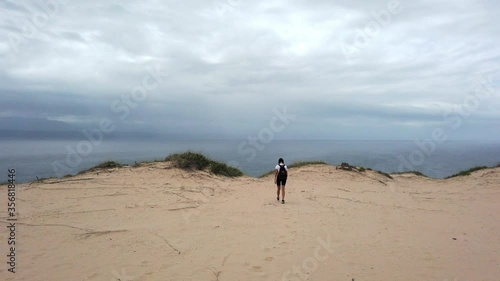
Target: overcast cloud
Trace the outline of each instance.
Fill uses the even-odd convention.
[[[0,4],[0,117],[27,117],[61,121],[79,126],[95,126],[103,118],[109,118],[123,131],[140,129],[159,132],[245,138],[268,126],[274,109],[284,110],[296,117],[278,137],[283,138],[375,139],[402,139],[429,138],[434,128],[443,128],[451,139],[477,139],[500,140],[500,2],[495,0],[431,1],[329,1],[325,0],[281,1],[247,1],[241,0],[219,1],[92,1],[61,0],[19,1],[2,0]],[[113,102],[125,96],[156,68],[161,69],[162,80],[158,87],[147,92],[147,98],[130,108],[130,114],[121,120],[120,113],[112,109]],[[376,18],[383,10],[386,16]]]

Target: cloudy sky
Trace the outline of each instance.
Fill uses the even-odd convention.
[[[275,122],[277,113],[293,116],[283,130],[275,130],[276,138],[327,139],[429,139],[436,128],[442,129],[450,139],[500,140],[500,2],[493,0],[430,1],[342,0],[253,1],[235,0],[104,1],[48,0],[24,1],[1,0],[0,7],[0,121],[20,130],[45,120],[65,122],[71,128],[98,128],[100,120],[111,120],[119,131],[144,131],[205,137],[244,137],[257,134],[266,128],[275,128],[282,123]]]

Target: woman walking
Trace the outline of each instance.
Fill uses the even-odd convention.
[[[288,174],[288,170],[286,164],[285,166],[284,161],[281,157],[278,161],[278,165],[276,165],[275,170],[275,176],[274,180],[277,185],[277,199],[279,202],[280,196],[280,186],[281,188],[281,192],[282,198],[281,203],[285,205],[285,187],[287,179]]]

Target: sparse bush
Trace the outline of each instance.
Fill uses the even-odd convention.
[[[210,170],[213,174],[220,175],[228,177],[236,177],[243,176],[243,172],[236,168],[226,165],[226,164],[213,161],[211,161],[210,166]]]
[[[165,161],[169,161],[176,167],[182,169],[198,170],[202,170],[206,168],[210,165],[210,160],[203,155],[199,153],[189,152],[182,153],[172,154],[165,158]]]
[[[88,172],[92,172],[98,170],[114,168],[120,167],[124,166],[122,164],[112,161],[106,161],[101,163],[100,163],[95,166],[83,171],[82,171],[77,174],[83,174]],[[63,178],[69,177],[72,175],[67,175]]]
[[[325,162],[321,161],[297,161],[299,162],[294,162],[291,164],[286,166],[289,168],[297,168],[310,165],[329,165]]]
[[[168,161],[172,163],[174,167],[187,170],[204,170],[208,168],[210,172],[216,175],[220,175],[228,177],[235,177],[244,176],[243,172],[236,168],[227,165],[223,163],[217,162],[210,159],[199,153],[189,152],[184,153],[172,154],[165,158],[165,161]]]
[[[376,170],[376,172],[390,179],[394,179],[393,178],[390,174],[380,171]]]
[[[112,161],[105,161],[93,167],[93,169],[99,169],[112,168],[121,167],[122,165],[122,164]]]
[[[398,172],[392,173],[395,174],[413,174],[415,175],[424,177],[428,177],[428,176],[418,171],[414,170],[412,171]]]
[[[486,166],[478,166],[465,170],[450,176],[445,178],[447,179],[460,176],[469,176],[471,173],[479,170],[488,169],[488,167]]]
[[[287,165],[287,168],[297,168],[310,165],[330,165],[325,162],[321,161],[299,161],[295,162],[291,163],[293,164]],[[274,173],[274,169],[270,171],[265,173],[258,177],[261,178],[265,177]]]

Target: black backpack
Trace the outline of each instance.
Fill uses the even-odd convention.
[[[285,165],[280,165],[280,169],[278,173],[278,177],[281,179],[286,180],[287,178],[287,170],[285,169]]]

